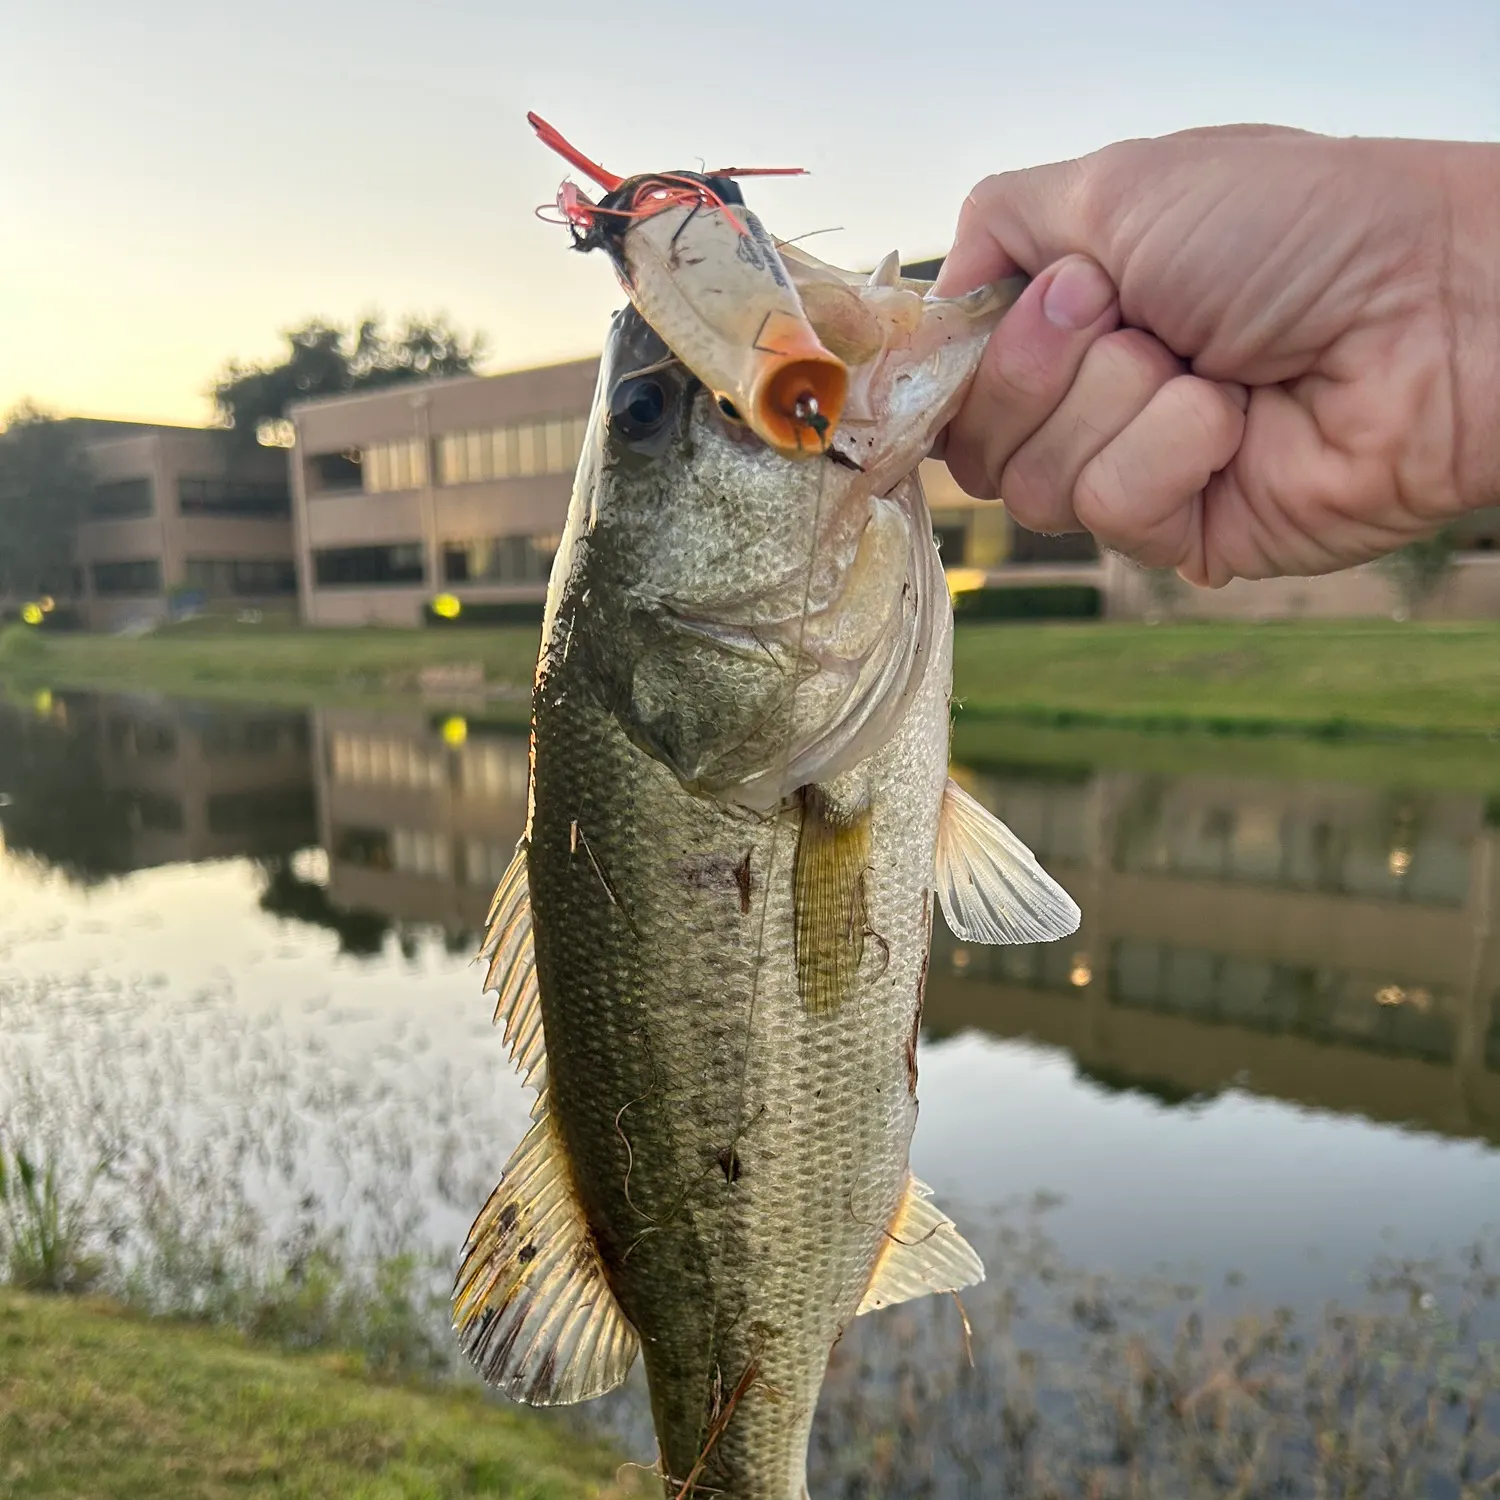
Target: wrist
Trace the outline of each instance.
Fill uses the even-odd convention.
[[[1456,417],[1455,476],[1465,510],[1500,504],[1500,144],[1455,144],[1448,150],[1448,185],[1451,241],[1445,290],[1455,385]]]

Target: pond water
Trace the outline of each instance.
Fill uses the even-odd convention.
[[[1424,790],[1397,765],[1387,784],[1135,772],[1085,759],[1064,773],[1045,763],[963,767],[956,773],[1026,841],[1084,909],[1077,938],[1042,948],[970,949],[937,932],[919,1057],[921,1110],[912,1163],[963,1227],[1042,1195],[1049,1240],[1070,1263],[1106,1277],[1168,1270],[1226,1299],[1309,1308],[1356,1294],[1378,1256],[1452,1256],[1500,1220],[1500,824],[1486,792]],[[480,719],[354,709],[256,710],[60,693],[0,715],[0,1120],[22,1100],[65,1136],[71,1107],[128,1135],[157,1131],[160,1167],[207,1192],[232,1155],[249,1199],[274,1222],[318,1206],[375,1249],[416,1242],[452,1252],[526,1123],[530,1097],[514,1082],[471,959],[492,890],[521,830],[528,770],[525,739]]]

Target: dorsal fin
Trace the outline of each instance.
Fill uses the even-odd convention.
[[[498,994],[493,1023],[504,1026],[504,1040],[524,1082],[542,1092],[546,1086],[546,1063],[538,979],[536,973],[528,879],[527,842],[523,839],[497,888],[490,908],[485,939],[478,956],[489,961],[483,991]]]
[[[936,850],[936,889],[949,930],[962,941],[993,944],[1050,942],[1076,932],[1082,916],[1073,899],[1043,870],[1028,848],[1003,824],[950,778],[944,792]]]
[[[507,1165],[504,1175],[470,1230],[455,1286],[452,1323],[468,1356],[484,1379],[515,1400],[539,1406],[591,1400],[623,1383],[638,1351],[638,1339],[609,1288],[543,1095],[537,1100],[533,1125]]]
[[[978,1255],[959,1233],[951,1220],[929,1200],[931,1189],[914,1177],[909,1177],[906,1193],[889,1230],[889,1236],[856,1316],[929,1294],[957,1291],[984,1280],[984,1267]]]

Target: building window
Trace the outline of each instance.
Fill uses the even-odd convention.
[[[444,545],[443,563],[445,581],[452,583],[534,583],[547,581],[560,537],[552,534],[541,536],[520,535],[465,542],[451,542]]]
[[[133,519],[151,516],[153,512],[152,482],[147,476],[112,482],[95,486],[88,508],[88,515],[91,519],[104,520]]]
[[[423,443],[416,438],[387,443],[370,445],[363,450],[362,461],[363,490],[368,493],[402,492],[422,488],[427,482],[427,468]]]
[[[967,562],[967,527],[961,523],[946,525],[934,523],[934,538],[938,545],[942,564],[946,568],[959,566]]]
[[[314,554],[316,582],[322,586],[381,586],[422,583],[424,579],[422,547],[419,542],[388,546],[356,547],[321,550]]]
[[[572,472],[576,467],[583,448],[588,420],[586,415],[550,416],[496,428],[468,430],[444,434],[436,441],[438,482],[444,485]]]
[[[1500,549],[1500,506],[1490,506],[1471,513],[1454,526],[1453,535],[1456,548],[1461,551],[1493,552]]]
[[[347,449],[342,451],[314,454],[309,457],[308,464],[315,493],[338,493],[363,489],[362,457],[358,449]]]
[[[1098,548],[1092,536],[1086,533],[1047,535],[1035,532],[1018,524],[1011,519],[1010,562],[1017,564],[1084,562],[1098,561],[1099,556]]]
[[[160,594],[162,590],[161,567],[158,559],[135,560],[95,563],[92,567],[93,590],[99,596],[146,596]]]
[[[185,565],[185,585],[210,597],[290,595],[296,592],[297,583],[294,562],[290,559],[222,559],[188,558]]]
[[[184,478],[178,482],[179,510],[184,515],[198,514],[239,517],[268,518],[284,517],[290,515],[290,494],[285,481],[243,481],[218,478]]]

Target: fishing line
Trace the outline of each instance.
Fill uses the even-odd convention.
[[[748,1079],[754,1024],[765,958],[765,943],[776,869],[776,856],[786,814],[778,809],[771,828],[767,860],[768,870],[762,897],[753,963],[749,1009],[747,1014],[737,1110],[740,1120],[736,1135],[741,1136],[750,1128],[746,1118]],[[829,475],[826,467],[820,464],[817,495],[814,506],[811,535],[793,666],[794,679],[787,711],[787,724],[780,768],[783,781],[791,766],[796,729],[796,700],[803,681],[800,672],[815,574],[825,494]],[[708,1359],[712,1360],[722,1274],[712,1277],[713,1299],[710,1312]],[[722,1272],[730,1225],[727,1218],[720,1230],[716,1251],[716,1272]],[[698,1440],[701,1446],[706,1429],[700,1422]]]

